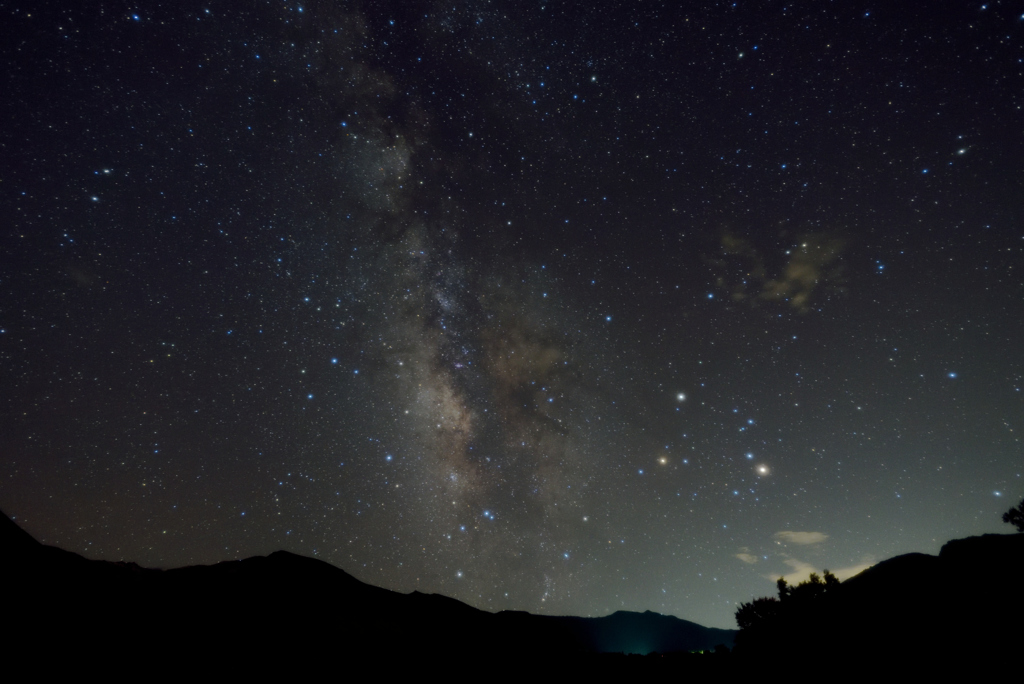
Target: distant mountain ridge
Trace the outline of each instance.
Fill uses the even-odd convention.
[[[135,564],[93,560],[36,541],[4,515],[0,521],[0,563],[9,595],[4,626],[22,634],[46,635],[44,639],[21,644],[29,650],[56,642],[90,654],[117,644],[119,652],[152,654],[153,648],[223,653],[225,649],[253,656],[283,649],[300,652],[340,651],[359,658],[386,658],[401,654],[430,657],[446,654],[463,658],[564,657],[611,653],[689,652],[733,645],[735,630],[714,629],[666,615],[620,611],[601,618],[539,616],[513,610],[490,614],[444,596],[418,593],[404,594],[368,585],[326,562],[281,551],[262,557],[166,570],[145,569]]]
[[[423,663],[457,663],[463,666],[568,662],[602,673],[609,661],[592,658],[611,653],[668,653],[704,650],[736,642],[735,657],[687,664],[707,671],[797,657],[802,664],[843,662],[863,669],[880,658],[940,673],[944,663],[970,663],[983,652],[988,660],[1008,659],[1024,640],[1024,534],[983,536],[949,541],[936,557],[916,552],[884,560],[845,582],[802,613],[759,634],[709,628],[666,615],[621,611],[599,618],[539,616],[517,611],[487,613],[445,596],[419,593],[403,594],[370,585],[323,561],[278,550],[268,556],[167,570],[145,569],[133,563],[100,561],[39,543],[5,516],[0,516],[0,578],[5,592],[0,632],[8,654],[47,663],[56,652],[71,661],[97,659],[140,667],[159,663],[216,661],[226,667],[340,658],[346,663],[373,662],[407,670]],[[638,662],[628,661],[630,673]]]

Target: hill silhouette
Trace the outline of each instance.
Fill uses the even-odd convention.
[[[345,669],[356,663],[379,663],[406,671],[429,663],[487,667],[557,662],[576,664],[578,670],[606,672],[610,664],[636,671],[641,662],[631,658],[608,661],[606,654],[689,652],[733,645],[735,631],[708,628],[669,616],[621,611],[601,618],[539,616],[515,611],[488,613],[441,595],[403,594],[366,584],[326,562],[282,551],[243,560],[165,570],[147,569],[131,563],[94,560],[38,542],[5,516],[0,516],[0,570],[6,592],[1,630],[8,655],[40,663],[98,662],[116,662],[124,669],[214,662],[233,671],[341,660]],[[947,542],[936,557],[915,552],[884,560],[762,628],[739,633],[734,656],[699,663],[701,671],[776,662],[835,664],[856,668],[883,661],[935,672],[952,663],[1006,661],[1016,653],[1022,638],[1024,534],[974,537]],[[695,671],[692,659],[684,669]]]
[[[243,560],[165,570],[145,569],[133,563],[92,560],[36,541],[6,516],[0,516],[0,553],[8,597],[4,620],[7,643],[18,646],[13,651],[44,660],[54,650],[91,659],[100,654],[140,662],[167,661],[168,654],[223,662],[226,653],[239,662],[265,662],[273,654],[288,653],[290,658],[322,657],[326,652],[362,661],[395,662],[395,658],[416,659],[456,658],[461,663],[587,657],[604,653],[690,652],[732,644],[735,631],[709,628],[677,618],[653,613],[618,612],[601,618],[539,616],[515,611],[488,613],[441,595],[403,594],[366,584],[326,562],[282,551]]]
[[[938,556],[912,553],[887,559],[840,584],[809,591],[794,591],[769,604],[763,615],[737,636],[737,656],[760,659],[789,651],[805,661],[860,663],[886,660],[933,670],[950,664],[1015,659],[1024,633],[1024,584],[1021,573],[1024,561],[1024,534],[988,534],[946,542]]]

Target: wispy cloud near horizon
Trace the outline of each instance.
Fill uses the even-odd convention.
[[[774,535],[774,539],[779,542],[800,545],[808,545],[820,543],[828,539],[830,535],[820,532],[816,532],[794,531],[787,530],[778,532]]]

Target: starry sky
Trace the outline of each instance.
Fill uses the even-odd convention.
[[[828,568],[843,578],[893,554],[937,551],[948,538],[1010,530],[999,517],[1024,494],[1024,359],[1024,5],[1017,3],[714,2],[503,0],[66,2],[0,2],[4,93],[0,106],[0,507],[40,540],[94,557],[169,568],[287,550],[324,559],[376,586],[446,594],[481,608],[595,616],[619,610],[653,610],[717,627],[733,627],[737,603],[774,592],[773,579]]]

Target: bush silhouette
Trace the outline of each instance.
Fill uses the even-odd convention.
[[[741,603],[736,612],[736,618],[739,629],[736,639],[737,652],[766,654],[786,647],[785,640],[797,633],[806,632],[806,625],[817,623],[823,610],[826,597],[834,593],[841,582],[826,569],[821,576],[813,572],[807,580],[797,585],[789,585],[783,576],[777,580],[778,598],[768,597],[759,598],[747,603]]]
[[[1012,524],[1016,527],[1018,532],[1024,533],[1024,500],[1017,506],[1004,513],[1002,518],[1003,522]]]
[[[740,630],[756,629],[760,625],[774,621],[778,617],[780,608],[780,600],[770,597],[756,598],[751,603],[741,603],[736,612],[736,620]]]

